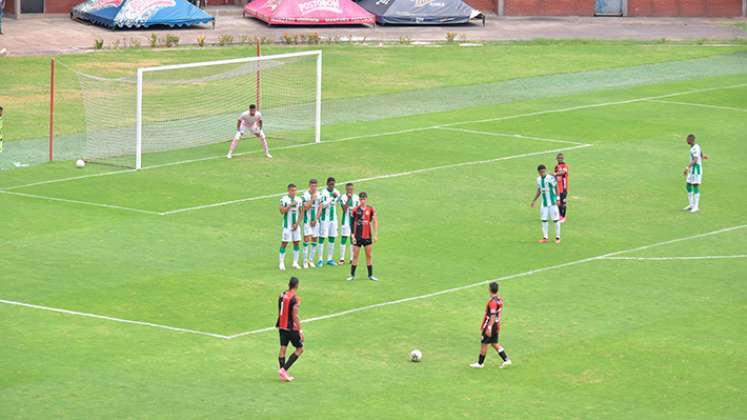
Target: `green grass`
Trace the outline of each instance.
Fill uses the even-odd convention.
[[[286,183],[333,175],[341,181],[504,157],[508,159],[360,182],[356,188],[368,191],[382,223],[375,254],[378,282],[344,282],[348,266],[282,274],[276,269],[280,220],[275,197],[164,216],[0,193],[2,270],[0,274],[0,299],[16,301],[227,335],[273,326],[276,299],[291,273],[301,276],[302,319],[444,290],[657,243],[663,245],[624,254],[633,257],[677,257],[745,254],[747,227],[672,244],[663,242],[745,224],[745,179],[739,172],[747,156],[744,141],[747,86],[747,75],[688,80],[362,123],[325,127],[325,136],[333,138],[501,117],[701,89],[725,88],[670,97],[666,100],[738,108],[731,110],[642,101],[453,126],[476,131],[511,133],[592,144],[565,152],[571,167],[569,217],[561,245],[535,243],[541,233],[536,209],[529,208],[538,163],[551,164],[555,150],[574,145],[434,129],[277,151],[270,162],[255,154],[13,189],[20,193],[161,212],[281,192]],[[218,417],[251,418],[303,417],[426,418],[478,417],[492,411],[509,418],[740,418],[745,411],[745,317],[747,259],[642,261],[596,259],[502,281],[506,306],[501,341],[516,364],[500,371],[494,352],[481,372],[467,368],[478,352],[478,325],[487,296],[484,285],[306,324],[307,351],[293,369],[297,382],[283,385],[276,378],[277,335],[274,330],[229,340],[0,304],[0,412],[3,418],[95,417],[170,418]],[[679,59],[681,54],[712,54],[715,49],[655,46],[555,45],[554,60],[527,50],[545,46],[489,46],[507,54],[502,70],[513,77]],[[378,49],[382,62],[406,69],[412,53],[425,66],[446,72],[432,83],[447,85],[507,76],[482,74],[488,60],[473,54],[452,79],[445,70],[455,58],[439,49]],[[682,213],[686,200],[682,176],[688,149],[683,137],[693,131],[711,159],[706,162],[701,214]],[[118,170],[97,164],[78,171],[68,161],[0,173],[0,188]],[[363,65],[344,58],[370,49],[334,46],[324,53],[330,74]],[[194,150],[184,156],[221,156],[225,143]],[[44,58],[27,58],[12,62],[16,69],[43,67]],[[411,348],[423,350],[424,362],[415,365],[406,359]],[[191,51],[158,52],[165,62]],[[629,57],[609,52],[610,47],[638,51]],[[250,140],[239,145],[242,151],[258,150]],[[132,59],[132,52],[98,56]],[[16,103],[23,103],[23,90],[13,90]],[[414,83],[423,74],[403,75]],[[67,60],[90,60],[89,56],[70,56]],[[524,66],[532,57],[543,65]],[[328,87],[342,97],[345,88]]]

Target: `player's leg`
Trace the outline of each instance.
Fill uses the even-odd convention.
[[[258,139],[261,145],[262,146],[266,157],[271,158],[272,158],[272,156],[269,152],[269,150],[267,140],[264,132],[261,128],[260,130],[253,131],[253,133]]]
[[[284,371],[288,381],[292,381],[294,378],[287,373],[292,366],[304,352],[303,341],[301,340],[299,332],[295,331],[290,331],[289,333],[291,342],[295,348],[294,354],[293,352],[285,363],[281,370]]]
[[[378,277],[377,279],[373,274],[373,258],[372,254],[373,248],[373,244],[369,244],[364,247],[367,265],[368,275],[369,280],[376,281],[378,281]]]
[[[278,372],[281,380],[286,382],[288,379],[287,374],[284,368],[286,361],[286,354],[287,346],[290,341],[288,334],[288,331],[280,329],[279,328],[280,349],[278,357],[278,360],[280,367]]]
[[[347,242],[350,235],[350,229],[349,225],[345,224],[341,227],[340,246],[340,257],[338,263],[340,265],[344,265],[345,262],[345,258],[347,250]]]
[[[297,240],[293,242],[293,268],[298,269],[302,268],[301,267],[298,262],[299,258],[300,248],[300,241]]]
[[[309,268],[308,266],[309,244],[311,236],[306,232],[310,232],[307,229],[307,225],[304,225],[303,249],[303,266],[305,269]]]
[[[695,212],[699,211],[700,190],[702,179],[702,174],[700,170],[700,166],[694,167],[694,172],[692,178],[692,183],[693,199],[692,203],[693,205],[690,211]]]
[[[310,248],[309,260],[309,264],[311,268],[315,268],[315,258],[318,247],[319,235],[319,223],[317,222],[312,228],[312,240]]]
[[[549,229],[548,225],[549,207],[541,206],[540,209],[540,216],[541,220],[543,237],[539,242],[542,243],[546,243],[548,240],[548,229]]]
[[[560,218],[560,222],[563,223],[565,222],[567,207],[567,190],[564,191],[564,192],[560,194],[559,207]]]
[[[284,233],[284,238],[282,242],[281,243],[279,253],[279,269],[282,271],[286,270],[285,269],[285,263],[284,265],[286,249],[288,242],[285,237],[285,231]]]
[[[500,367],[503,368],[507,366],[512,364],[511,360],[510,359],[507,355],[504,348],[499,344],[501,343],[495,342],[497,343],[492,343],[491,345],[496,351],[499,355],[502,358],[503,362]]]
[[[338,232],[338,228],[337,221],[328,221],[327,233],[328,247],[327,254],[327,264],[332,266],[336,265],[334,258],[334,251],[335,243],[337,236]]]
[[[555,243],[560,243],[560,239],[561,225],[559,215],[558,207],[556,206],[550,206],[550,215],[555,225],[556,238]]]
[[[691,210],[694,206],[694,195],[693,186],[694,185],[687,181],[686,188],[688,196],[688,206],[683,209],[687,211]]]
[[[324,244],[327,237],[327,230],[328,222],[323,220],[320,224],[320,229],[318,241],[318,246],[317,250],[318,254],[317,259],[317,267],[322,267],[324,262],[323,258],[324,250]]]
[[[231,159],[235,150],[237,146],[238,141],[240,140],[244,133],[244,127],[240,127],[240,129],[236,131],[236,132],[230,145],[228,154],[225,156],[229,159]]]
[[[352,256],[350,276],[346,280],[354,280],[359,259],[360,251],[360,246],[358,242],[351,245]]]
[[[488,348],[489,344],[488,346],[487,339],[490,338],[483,334],[483,338],[481,343],[479,356],[477,362],[470,365],[470,367],[475,368],[483,368]]]

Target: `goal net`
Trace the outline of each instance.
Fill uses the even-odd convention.
[[[106,163],[139,169],[144,167],[225,154],[229,142],[235,134],[238,115],[255,102],[263,116],[264,129],[271,147],[291,143],[319,142],[321,118],[321,50],[226,60],[139,68],[135,77],[107,78],[78,73],[85,111],[86,137],[82,157],[88,161]],[[259,150],[258,142],[248,132],[239,151]]]

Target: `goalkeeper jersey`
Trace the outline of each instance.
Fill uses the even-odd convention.
[[[547,174],[544,177],[540,176],[537,177],[537,187],[540,193],[542,200],[542,206],[544,207],[556,205],[557,197],[557,183],[555,177],[551,175]]]

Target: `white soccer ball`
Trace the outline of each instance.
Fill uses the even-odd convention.
[[[422,359],[422,352],[419,350],[415,349],[410,352],[410,358],[412,362],[420,362]]]
[[[78,159],[75,164],[77,168],[84,168],[86,166],[86,162],[82,159]]]

